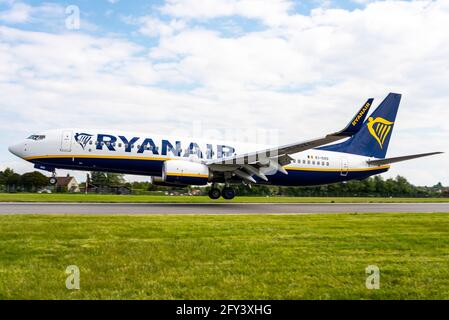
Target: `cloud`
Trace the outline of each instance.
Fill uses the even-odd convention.
[[[144,12],[141,17],[128,17],[126,22],[134,24],[139,35],[150,37],[151,46],[145,40],[135,44],[132,37],[104,34],[90,35],[80,32],[34,32],[6,26],[0,27],[0,107],[3,112],[0,124],[4,145],[33,131],[69,126],[113,128],[169,134],[181,130],[190,135],[195,124],[202,124],[203,132],[212,128],[221,132],[205,136],[217,137],[227,128],[237,128],[241,139],[247,139],[259,129],[279,129],[280,143],[298,141],[341,129],[367,97],[375,96],[377,103],[391,90],[404,94],[389,152],[390,156],[430,151],[446,151],[449,113],[447,109],[449,74],[449,36],[446,25],[449,15],[449,6],[446,1],[386,1],[369,3],[363,9],[351,10],[319,7],[306,16],[293,12],[292,1],[265,1],[263,6],[255,6],[251,0],[208,2],[169,0],[160,9],[160,14]],[[388,175],[402,174],[419,184],[449,183],[448,154],[441,156],[396,165]],[[220,16],[237,24],[263,22],[263,28],[231,35],[220,32]],[[15,163],[12,157],[0,154],[3,163]],[[247,127],[251,132],[242,134]]]
[[[20,2],[10,1],[5,3],[11,7],[3,11],[0,11],[0,21],[10,24],[40,23],[48,23],[48,20],[64,17],[64,11],[65,9],[62,5],[50,3],[45,3],[41,5],[35,6],[31,6],[27,4]]]
[[[67,6],[55,3],[44,3],[34,6],[12,0],[10,1],[3,1],[9,8],[0,12],[0,22],[10,26],[20,25],[22,26],[27,25],[32,27],[37,30],[51,30],[59,32],[62,30],[67,30],[66,24],[66,20],[72,12],[70,11],[66,12]],[[99,29],[97,25],[86,18],[88,14],[86,13],[81,15],[81,22],[80,27],[83,31],[90,32],[98,31]]]
[[[351,0],[352,2],[360,4],[368,4],[368,3],[376,1],[377,0]]]
[[[143,16],[138,18],[126,17],[123,18],[124,21],[129,24],[138,25],[139,27],[139,33],[146,36],[153,37],[165,36],[169,36],[186,28],[187,25],[185,21],[178,19],[173,19],[168,22],[162,20],[156,17],[152,16]]]
[[[0,20],[9,23],[24,23],[29,21],[32,7],[23,3],[13,3],[11,8],[7,10],[0,12]]]
[[[180,18],[199,19],[208,19],[225,16],[232,16],[236,15],[250,18],[261,19],[269,24],[274,24],[279,23],[288,15],[288,11],[293,8],[293,2],[285,0],[268,0],[264,1],[252,0],[211,0],[207,1],[197,0],[167,0],[165,5],[161,7],[161,12],[168,15]]]

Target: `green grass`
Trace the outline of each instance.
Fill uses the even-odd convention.
[[[46,194],[24,193],[9,194],[0,193],[0,202],[89,202],[112,203],[213,203],[217,202],[252,203],[352,203],[360,202],[367,203],[389,203],[410,202],[414,203],[423,202],[449,202],[449,198],[391,198],[355,197],[241,197],[237,196],[234,200],[230,201],[222,199],[218,200],[212,200],[205,196],[169,196],[139,195],[105,195],[91,194],[87,195],[83,194]]]
[[[183,215],[163,216],[39,216],[0,216],[0,299],[432,299],[449,299],[449,214],[411,214],[372,214],[300,215],[229,215],[191,216]],[[65,267],[76,264],[81,269],[81,290],[70,291],[65,288]],[[365,267],[375,264],[381,269],[381,290],[368,290],[365,286]]]

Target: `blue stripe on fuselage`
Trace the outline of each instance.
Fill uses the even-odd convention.
[[[281,186],[308,186],[329,184],[352,180],[362,180],[370,176],[379,174],[388,171],[388,168],[365,171],[349,171],[346,176],[342,176],[340,171],[322,171],[318,170],[314,171],[304,170],[288,170],[288,176],[278,171],[274,176],[268,176],[270,184]],[[257,182],[263,182],[262,180]]]
[[[129,159],[107,158],[47,158],[43,159],[30,160],[33,163],[56,167],[56,168],[72,170],[95,171],[114,172],[127,174],[148,175],[160,176],[162,171],[164,160],[145,160]]]
[[[164,160],[146,160],[128,159],[106,158],[46,158],[42,159],[29,160],[34,163],[64,169],[90,171],[100,171],[153,176],[161,176]],[[342,176],[340,171],[320,171],[318,168],[316,171],[304,170],[290,170],[287,168],[289,174],[287,175],[279,172],[272,176],[268,176],[269,184],[284,186],[306,186],[328,184],[356,179],[361,180],[373,175],[379,174],[388,171],[388,168],[383,168],[366,171],[349,171],[346,176]],[[265,182],[257,178],[256,179],[259,184]]]

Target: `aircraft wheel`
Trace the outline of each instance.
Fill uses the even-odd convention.
[[[215,200],[219,199],[221,195],[221,191],[220,190],[216,188],[211,188],[213,189],[210,189],[209,193],[209,197],[214,200]]]
[[[51,177],[49,180],[50,185],[56,185],[57,184],[57,180],[56,177]]]
[[[234,189],[229,187],[225,187],[222,192],[222,195],[224,199],[228,200],[232,200],[235,196],[235,191]]]

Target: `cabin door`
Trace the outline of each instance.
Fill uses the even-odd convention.
[[[72,131],[63,131],[61,139],[61,152],[71,152],[72,138],[73,136]]]

